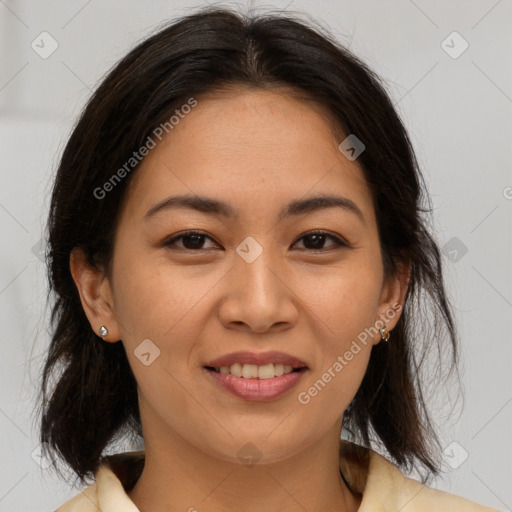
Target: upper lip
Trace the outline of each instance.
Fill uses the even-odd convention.
[[[296,357],[282,352],[272,351],[257,353],[246,351],[241,351],[228,354],[208,362],[205,366],[217,368],[224,366],[229,367],[236,363],[245,364],[252,364],[262,366],[270,363],[288,365],[297,368],[308,367],[303,361]]]

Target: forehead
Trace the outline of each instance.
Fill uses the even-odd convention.
[[[345,158],[338,148],[343,137],[330,112],[318,103],[299,99],[283,90],[267,90],[240,88],[231,88],[199,96],[195,107],[179,117],[178,121],[144,159],[132,180],[129,193],[139,208],[162,199],[167,195],[182,193],[213,196],[238,205],[240,209],[247,207],[253,214],[303,196],[338,192],[358,203],[362,210],[372,209],[370,192],[359,165]]]

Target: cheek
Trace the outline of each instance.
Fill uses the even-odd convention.
[[[121,331],[121,338],[131,367],[143,395],[159,410],[158,404],[166,403],[173,410],[186,410],[190,405],[182,386],[190,387],[193,383],[187,372],[193,351],[201,337],[207,319],[212,314],[210,296],[225,274],[226,269],[208,270],[198,270],[197,265],[173,267],[164,256],[152,259],[125,254],[119,249],[119,257],[115,260],[114,281],[116,315]]]
[[[360,283],[351,290],[349,286],[342,292],[328,294],[325,301],[318,310],[318,315],[323,315],[324,321],[317,323],[316,336],[318,360],[322,363],[313,368],[308,378],[298,391],[297,400],[299,407],[308,412],[310,427],[319,429],[324,425],[331,425],[338,421],[356,394],[365,375],[371,353],[373,336],[370,329],[375,321],[375,292],[373,287],[363,288]]]
[[[299,403],[325,410],[332,421],[347,407],[357,391],[365,374],[373,345],[373,340],[378,337],[374,327],[377,320],[381,276],[378,271],[379,265],[351,264],[309,282],[303,281],[303,295],[312,314],[309,318],[316,323],[311,327],[315,334],[320,364],[313,369],[309,381],[300,389],[304,394],[298,396]]]
[[[131,345],[147,338],[159,340],[173,337],[173,333],[177,332],[186,318],[188,324],[195,312],[201,308],[201,301],[205,299],[222,276],[221,272],[202,271],[200,274],[194,266],[184,267],[173,267],[164,256],[151,259],[139,257],[135,254],[130,257],[120,255],[116,262],[115,271],[119,277],[114,283],[116,311],[116,317],[120,324],[124,341]]]
[[[114,269],[114,280],[116,315],[121,331],[121,338],[132,370],[137,382],[142,403],[151,403],[151,410],[166,414],[178,410],[182,412],[194,407],[183,387],[190,388],[190,382],[186,382],[183,375],[195,339],[199,337],[202,326],[197,317],[201,307],[201,298],[205,296],[218,280],[211,276],[196,279],[187,272],[187,268],[173,271],[168,262],[151,260],[127,254],[123,257],[121,248]],[[194,410],[189,413],[197,415],[199,411]],[[177,422],[170,416],[167,420]]]
[[[306,273],[296,278],[296,283],[302,283],[298,292],[308,307],[314,314],[312,318],[317,320],[318,326],[322,331],[318,338],[328,340],[329,354],[334,350],[341,350],[361,333],[375,324],[378,311],[382,278],[378,262],[372,261],[365,261],[363,254],[361,257],[353,258],[326,272],[325,269],[313,276]]]
[[[346,408],[355,395],[365,374],[371,352],[371,345],[356,344],[347,346],[345,350],[334,353],[327,363],[312,374],[310,379],[299,393],[297,397],[299,403],[303,405],[316,401],[316,407],[325,411],[331,411],[330,415],[334,418],[338,417]]]

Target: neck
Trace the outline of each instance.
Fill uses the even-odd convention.
[[[249,465],[227,462],[197,449],[175,433],[167,436],[153,436],[145,434],[145,466],[139,479],[128,495],[141,512],[162,512],[172,510],[222,512],[240,510],[251,512],[264,510],[286,512],[332,510],[348,512],[355,512],[359,508],[361,496],[350,491],[340,474],[339,465],[339,444],[340,430],[337,425],[326,436],[291,457],[274,463]],[[157,441],[164,439],[164,443]]]

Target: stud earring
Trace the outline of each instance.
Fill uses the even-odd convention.
[[[99,330],[99,332],[100,336],[104,338],[108,333],[108,329],[104,326],[101,326]]]
[[[385,341],[386,342],[389,340],[390,334],[386,327],[384,327],[379,329],[381,335],[381,339]]]

